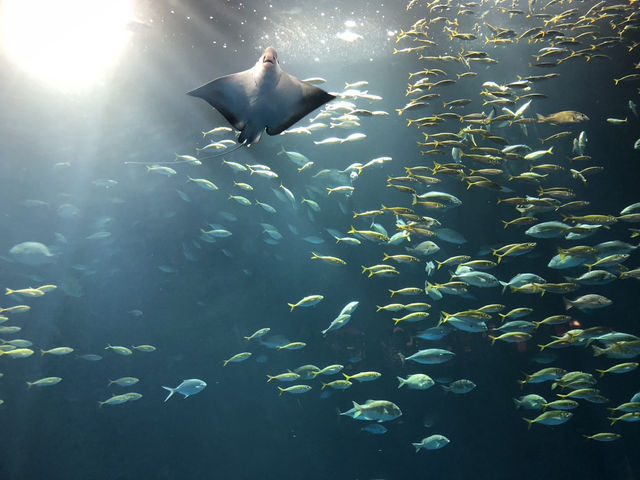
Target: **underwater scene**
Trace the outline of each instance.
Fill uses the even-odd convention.
[[[313,0],[109,0],[4,0],[0,5],[0,288],[0,479],[463,479],[640,479],[640,51],[640,3],[635,0],[590,1],[570,0]]]

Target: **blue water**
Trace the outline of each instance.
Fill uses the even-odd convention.
[[[491,343],[486,335],[455,331],[437,343],[413,338],[418,331],[435,325],[440,311],[455,312],[493,303],[534,308],[533,321],[563,312],[562,295],[500,294],[500,288],[468,288],[475,300],[447,295],[439,303],[425,296],[389,298],[388,289],[425,285],[424,263],[395,265],[402,274],[393,278],[366,278],[359,267],[380,264],[384,253],[403,254],[405,248],[363,241],[361,246],[337,245],[327,230],[369,229],[369,219],[352,219],[352,213],[388,206],[410,206],[411,196],[386,187],[387,176],[405,176],[404,167],[452,162],[449,147],[440,155],[420,155],[423,133],[458,132],[465,124],[453,119],[433,129],[407,128],[407,120],[444,112],[440,102],[461,98],[474,100],[457,113],[490,112],[480,96],[483,82],[509,83],[521,76],[559,72],[559,78],[531,85],[547,99],[534,99],[526,117],[574,109],[590,116],[588,123],[560,126],[527,124],[528,135],[516,127],[492,129],[510,142],[540,147],[539,139],[567,129],[573,134],[553,143],[555,155],[549,159],[570,169],[571,139],[586,130],[590,160],[577,167],[604,166],[585,186],[565,171],[542,185],[570,187],[592,206],[575,214],[612,214],[637,201],[638,119],[626,107],[629,100],[639,101],[636,80],[614,85],[612,79],[636,72],[638,32],[627,35],[623,44],[597,49],[611,58],[575,59],[550,69],[530,67],[531,55],[548,43],[485,44],[489,23],[521,32],[543,21],[503,13],[494,5],[470,6],[475,14],[460,13],[456,1],[449,10],[428,12],[423,1],[406,11],[404,2],[247,2],[131,2],[135,18],[123,55],[103,79],[90,88],[60,90],[3,55],[0,127],[1,286],[15,289],[54,283],[59,288],[37,299],[3,297],[0,307],[28,303],[30,312],[12,315],[6,325],[21,325],[22,332],[0,338],[29,338],[37,354],[25,359],[0,358],[1,479],[51,478],[398,479],[418,478],[631,479],[639,477],[637,424],[621,422],[610,428],[606,409],[627,401],[640,387],[638,372],[604,376],[597,386],[610,401],[604,406],[581,401],[571,420],[562,426],[527,425],[521,419],[541,412],[515,411],[512,398],[530,392],[556,399],[548,384],[528,385],[522,392],[516,380],[543,367],[530,361],[538,347],[567,328],[542,327],[526,344]],[[323,90],[341,92],[346,82],[369,81],[363,89],[384,99],[354,101],[359,108],[388,111],[389,116],[361,117],[358,129],[324,129],[309,135],[264,136],[258,144],[221,157],[202,159],[202,166],[173,165],[178,174],[169,178],[128,162],[171,162],[175,153],[193,155],[206,144],[201,132],[228,123],[204,102],[183,94],[214,78],[251,67],[267,45],[275,46],[283,69],[299,78],[324,77]],[[498,198],[535,193],[537,187],[496,179],[513,193],[466,187],[456,176],[437,175],[443,182],[430,188],[457,195],[464,206],[431,215],[469,240],[461,246],[434,239],[442,249],[433,258],[441,261],[456,254],[491,259],[488,248],[532,240],[516,225],[505,230],[501,222],[518,216],[512,206],[495,204]],[[472,64],[478,75],[431,91],[442,94],[425,109],[396,113],[407,101],[408,74],[428,67],[417,55],[457,55],[461,48],[486,51],[498,65]],[[533,253],[507,259],[490,272],[505,282],[518,272],[535,272],[556,283],[585,270],[554,271],[545,266],[559,247],[629,239],[631,225],[620,222],[583,241],[539,240]],[[381,379],[322,394],[319,380],[297,381],[314,387],[308,394],[283,396],[266,377],[308,364],[321,366],[342,363],[345,372],[378,371]],[[637,335],[636,280],[619,280],[607,285],[581,288],[567,298],[596,292],[615,301],[612,306],[589,313],[572,313],[584,328],[600,325]],[[428,38],[439,44],[422,52],[393,55],[393,49],[418,45],[409,40],[395,41],[420,18],[459,18],[459,32],[478,32],[474,42],[448,39],[441,23],[431,24]],[[389,432],[377,436],[360,430],[367,424],[338,414],[368,399],[388,399],[403,409],[401,418],[384,423]],[[386,155],[394,160],[360,173],[353,196],[326,193],[326,185],[310,177],[324,168],[339,169]],[[470,379],[478,386],[465,396],[446,393],[437,385],[426,391],[398,389],[396,377],[425,372],[435,379]],[[630,360],[595,359],[589,347],[559,349],[553,366],[588,372]],[[25,240],[43,242],[56,255],[55,262],[35,267],[12,261],[8,249]],[[432,303],[428,320],[393,326],[392,314],[375,308],[396,301]],[[279,351],[242,339],[262,327],[308,346],[298,351]],[[445,348],[456,353],[454,361],[439,365],[403,364],[401,359],[423,348]],[[222,161],[266,164],[279,174],[278,181],[232,172]],[[208,382],[203,392],[186,399],[176,395],[164,404],[165,390],[193,377]],[[347,327],[322,337],[321,332],[352,299],[361,302]],[[452,442],[441,450],[415,452],[411,444],[433,434],[446,435]],[[121,356],[103,349],[108,345],[155,345],[156,352]],[[98,408],[98,402],[130,390],[144,395],[139,401]],[[340,145],[313,145],[313,140],[364,132],[367,139]],[[279,150],[301,152],[316,164],[302,174]],[[221,225],[233,235],[207,244],[199,234],[211,224]],[[230,192],[275,206],[276,214],[228,200]],[[325,296],[316,307],[289,312],[288,305],[311,293]],[[609,431],[623,435],[616,443],[586,441],[581,435]],[[63,377],[59,385],[27,390],[25,382],[48,376]],[[70,345],[76,350],[68,356],[41,356],[38,349]],[[123,376],[141,378],[133,388],[107,387],[108,380]],[[583,14],[595,1],[549,6],[552,15],[574,7]],[[285,238],[270,246],[260,222],[274,225]],[[311,252],[343,258],[346,267],[311,260]],[[462,64],[433,63],[451,77],[468,70]],[[276,197],[280,182],[296,195],[296,207]],[[223,367],[221,362],[244,350],[254,354],[248,361]],[[211,179],[220,189],[206,192],[186,177]],[[300,201],[304,196],[320,203],[321,212],[310,214]],[[392,235],[396,230],[390,213],[375,218]],[[599,22],[598,39],[617,35],[604,20]],[[346,29],[363,37],[350,43],[335,36]],[[450,270],[444,266],[429,280],[444,283]],[[65,219],[59,206],[75,205],[77,213]],[[89,352],[104,358],[92,363],[75,357]],[[118,181],[108,188],[91,183],[99,178]],[[250,182],[254,191],[240,191],[232,182]],[[618,127],[604,121],[610,116],[629,120]],[[516,1],[500,5],[526,10],[528,2]],[[562,219],[553,212],[536,215],[541,221]],[[107,239],[86,239],[100,230],[112,233]],[[511,173],[527,170],[513,162],[504,168]],[[634,269],[639,255],[634,252],[624,266]],[[325,240],[318,246],[302,239],[309,235]],[[568,47],[577,50],[600,40],[590,40]],[[47,202],[40,206],[25,206],[28,198]]]

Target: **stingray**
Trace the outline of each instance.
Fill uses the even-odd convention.
[[[278,62],[276,49],[268,47],[252,68],[241,72],[220,77],[186,94],[192,96],[202,98],[222,114],[233,127],[241,132],[238,138],[239,144],[249,146],[258,142],[265,130],[270,135],[278,135],[317,108],[336,97],[283,71]]]

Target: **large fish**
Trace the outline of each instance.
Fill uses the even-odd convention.
[[[315,109],[331,100],[335,97],[325,91],[284,72],[281,68],[277,59],[277,53],[274,48],[268,47],[253,67],[247,70],[218,78],[186,94],[204,99],[222,114],[232,126],[241,132],[237,142],[248,146],[259,141],[264,130],[270,135],[277,135],[288,128]]]

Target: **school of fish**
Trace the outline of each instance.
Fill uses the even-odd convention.
[[[264,363],[264,387],[285,400],[288,395],[332,395],[343,417],[367,434],[385,434],[401,416],[417,418],[425,412],[405,407],[392,395],[376,395],[376,381],[383,376],[397,376],[398,389],[412,390],[415,395],[463,395],[472,398],[477,385],[471,378],[440,378],[438,364],[458,361],[466,352],[450,350],[451,336],[480,337],[486,348],[500,349],[503,356],[526,355],[536,366],[522,378],[502,378],[514,398],[513,420],[525,412],[523,428],[562,425],[578,415],[584,402],[602,405],[601,420],[592,431],[576,431],[575,438],[606,442],[621,439],[617,423],[640,421],[640,387],[628,384],[628,401],[612,406],[600,378],[620,375],[620,389],[624,386],[624,374],[637,370],[640,345],[638,331],[616,331],[616,322],[603,312],[617,300],[598,293],[600,285],[640,280],[640,266],[635,268],[640,204],[620,205],[617,211],[602,211],[590,193],[591,179],[612,166],[593,152],[614,148],[640,151],[640,139],[621,137],[615,146],[590,143],[589,132],[640,125],[636,103],[640,90],[640,12],[635,1],[590,3],[565,1],[505,0],[472,2],[411,0],[405,7],[417,20],[397,33],[391,55],[409,55],[416,68],[407,73],[406,104],[389,111],[374,106],[384,98],[368,91],[369,81],[353,79],[328,104],[279,136],[261,142],[281,141],[279,154],[248,165],[231,156],[214,157],[234,144],[233,130],[223,124],[202,132],[203,144],[170,160],[144,166],[149,178],[166,177],[164,185],[186,204],[209,195],[228,205],[214,222],[206,220],[179,252],[189,262],[210,247],[233,259],[242,254],[234,250],[234,223],[250,224],[267,251],[292,238],[309,246],[308,256],[286,260],[315,269],[342,269],[343,275],[385,294],[356,299],[330,297],[320,283],[315,291],[300,292],[291,284],[291,296],[280,299],[284,321],[267,319],[258,330],[236,321],[245,338],[230,339],[217,368],[243,368],[241,364],[265,353],[290,356],[291,366],[274,372]],[[161,354],[153,345],[113,345],[105,338],[102,354],[78,351],[78,346],[39,345],[40,355],[31,341],[13,336],[30,328],[25,318],[41,296],[59,294],[57,284],[11,285],[0,310],[0,370],[9,376],[12,360],[37,361],[73,354],[78,361],[108,361],[107,356]],[[366,358],[347,348],[334,358],[318,358],[304,365],[292,359],[310,343],[308,338],[288,338],[281,324],[293,318],[317,325],[314,342],[328,342],[349,324],[367,333],[367,322],[387,322],[389,336],[408,331],[412,341],[397,353],[398,364],[385,371],[368,370]],[[626,72],[600,88],[624,91],[634,97],[620,97],[609,118],[595,118],[586,111],[553,108],[566,85],[559,71],[564,63],[606,66],[612,50],[627,52]],[[335,169],[323,168],[323,157],[338,156],[343,147],[357,153],[386,122],[400,122],[414,134],[418,153],[397,159],[385,152]],[[469,248],[462,211],[480,201],[490,205],[481,221],[487,232],[500,231],[481,249]],[[56,250],[27,239],[9,250],[7,259],[35,268],[56,262]],[[422,438],[405,439],[417,452],[439,449],[456,442],[456,432],[440,425]],[[515,49],[531,57],[528,69],[504,79],[504,59]],[[201,379],[166,379],[179,385],[163,389],[187,397],[202,392],[207,384]],[[582,372],[563,367],[567,357],[596,356],[600,369]],[[141,393],[129,392],[96,399],[98,407],[120,405],[141,399]],[[25,378],[25,395],[41,388],[56,388],[62,377]],[[85,237],[86,242],[113,241],[106,218]],[[104,381],[111,388],[133,388],[140,379],[124,376]],[[364,188],[378,191],[377,202],[365,206],[357,199]],[[285,219],[299,216],[316,230],[303,234]],[[56,209],[61,219],[77,216],[74,205],[64,203]],[[96,179],[93,185],[108,190],[118,188],[116,179]],[[313,316],[319,305],[328,306],[335,315],[321,320]],[[303,153],[288,148],[291,139],[309,139]],[[518,263],[537,257],[535,271],[520,271]],[[168,261],[157,266],[164,274],[183,274]],[[316,218],[329,209],[333,224],[320,226]],[[371,185],[366,177],[378,178],[377,170],[383,171],[387,184]],[[537,252],[553,248],[555,255],[542,259]],[[476,94],[458,98],[456,88],[463,88]],[[294,173],[297,179],[285,185],[280,179]],[[66,285],[65,292],[73,296],[79,285]],[[362,310],[375,312],[376,318],[365,319]],[[284,261],[284,252],[276,250],[271,255]],[[157,398],[144,400],[163,402],[159,384]],[[353,258],[367,258],[364,265],[355,264]],[[309,83],[324,84],[323,78],[311,78]],[[128,312],[133,317],[144,314],[138,309]]]

